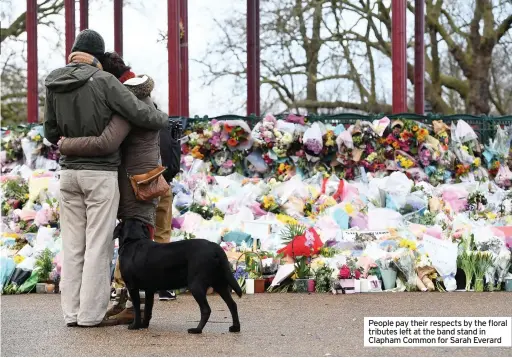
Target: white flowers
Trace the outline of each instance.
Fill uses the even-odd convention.
[[[189,155],[188,155],[184,157],[184,163],[186,167],[188,167],[192,166],[192,165],[194,161],[194,160],[193,156]]]

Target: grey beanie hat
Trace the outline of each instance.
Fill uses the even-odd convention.
[[[104,40],[101,35],[97,32],[93,30],[87,29],[81,31],[76,38],[71,51],[74,52],[78,51],[87,53],[92,55],[96,57],[101,57],[105,52],[105,45]]]

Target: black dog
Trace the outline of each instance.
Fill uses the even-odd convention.
[[[189,333],[200,334],[212,313],[207,301],[207,291],[210,286],[218,293],[228,306],[233,320],[233,325],[229,328],[229,332],[240,332],[240,327],[237,306],[231,295],[232,288],[240,298],[242,294],[242,290],[233,275],[225,252],[219,245],[203,239],[195,239],[166,244],[157,243],[150,240],[147,225],[138,220],[127,220],[117,226],[114,236],[119,238],[119,261],[121,274],[131,297],[135,312],[135,318],[129,329],[147,328],[151,319],[155,291],[162,290],[188,288],[199,305],[201,314],[201,318],[197,327],[189,329]],[[145,309],[143,321],[141,320],[140,299],[139,290],[145,290]]]

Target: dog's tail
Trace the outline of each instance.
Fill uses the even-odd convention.
[[[226,254],[223,249],[219,247],[218,254],[219,254],[221,262],[222,268],[223,268],[226,279],[229,285],[235,292],[239,297],[242,297],[242,290],[236,279],[235,279],[233,274]]]

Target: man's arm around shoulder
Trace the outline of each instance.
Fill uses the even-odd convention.
[[[106,97],[108,104],[113,111],[119,114],[127,120],[137,126],[154,130],[158,130],[166,127],[168,123],[168,115],[156,109],[153,105],[149,105],[137,99],[135,95],[131,92],[113,76],[106,76],[101,78],[105,82]]]
[[[44,136],[49,142],[56,145],[60,138],[60,134],[58,128],[57,121],[53,104],[52,93],[48,90],[46,91],[45,110],[44,121],[43,125],[44,131]]]

